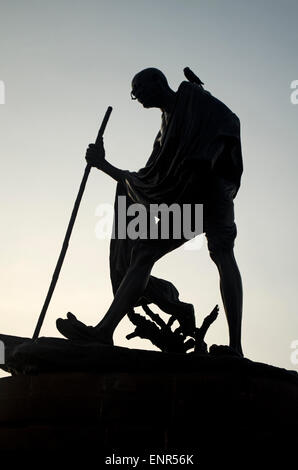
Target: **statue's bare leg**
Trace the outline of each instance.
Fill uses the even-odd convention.
[[[65,336],[70,339],[92,340],[92,338],[103,343],[113,344],[113,334],[118,324],[127,313],[139,300],[146,288],[154,263],[169,251],[166,244],[157,244],[153,247],[141,242],[136,245],[132,251],[130,265],[118,288],[111,305],[102,320],[94,327],[90,327],[81,322],[72,314],[68,312],[68,319],[58,319],[56,323],[59,331]],[[187,331],[195,328],[195,319],[192,305],[181,302],[176,306],[173,301],[170,313],[179,320],[180,325]]]
[[[80,322],[72,315],[68,315],[68,320],[57,319],[57,328],[62,334],[70,339],[84,339],[93,338],[107,344],[113,344],[112,338],[114,331],[119,323],[129,310],[137,301],[142,294],[146,287],[155,259],[147,253],[139,249],[139,250],[132,253],[132,259],[129,267],[114,297],[112,304],[103,318],[95,327],[89,327]]]
[[[233,249],[227,251],[222,250],[215,253],[209,254],[217,266],[220,277],[220,286],[221,294],[229,328],[230,346],[232,348],[241,355],[243,355],[241,343],[241,334],[242,312],[243,294],[241,277],[234,255]]]
[[[137,253],[133,258],[127,271],[115,295],[113,302],[103,318],[95,328],[97,332],[102,332],[108,337],[112,338],[114,331],[119,323],[129,310],[137,301],[144,291],[148,282],[151,271],[154,264],[154,261],[141,253]]]

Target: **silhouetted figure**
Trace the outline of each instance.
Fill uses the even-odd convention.
[[[220,277],[220,289],[228,323],[231,349],[241,355],[242,283],[233,252],[234,242],[237,232],[234,220],[234,199],[240,186],[241,175],[243,170],[240,137],[240,120],[229,108],[203,88],[203,83],[188,68],[183,71],[190,82],[182,81],[176,93],[171,89],[164,74],[156,68],[149,68],[138,73],[132,80],[132,98],[137,100],[146,108],[159,108],[162,112],[162,124],[154,143],[152,153],[145,167],[136,172],[118,169],[106,161],[103,144],[90,144],[86,153],[86,161],[118,181],[115,202],[116,208],[119,194],[125,196],[128,203],[141,203],[147,207],[153,203],[204,204],[204,227],[211,259],[216,263]],[[112,237],[110,248],[110,263],[114,300],[101,321],[94,327],[87,327],[70,313],[67,320],[57,319],[57,329],[69,339],[93,339],[111,345],[114,331],[123,317],[135,306],[153,303],[180,321],[184,334],[192,336],[195,330],[193,305],[179,301],[179,293],[172,283],[150,275],[154,263],[163,256],[185,243],[188,239],[182,238],[122,240]],[[114,226],[118,223],[115,212]]]

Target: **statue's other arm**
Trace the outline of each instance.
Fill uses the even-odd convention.
[[[86,161],[92,166],[102,171],[117,181],[124,181],[130,172],[127,170],[122,170],[114,166],[105,159],[105,151],[103,143],[103,138],[96,144],[89,144],[86,153]],[[154,142],[153,150],[146,164],[147,167],[153,161],[160,150],[160,139],[161,133],[159,131]]]

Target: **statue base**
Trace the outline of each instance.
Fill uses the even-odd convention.
[[[41,338],[35,344],[25,339],[16,349],[16,339],[2,335],[5,344],[14,344],[14,355],[8,345],[8,368],[14,369],[15,376],[0,379],[0,446],[1,454],[28,456],[32,460],[32,456],[42,452],[44,456],[63,456],[69,463],[83,457],[85,463],[91,458],[97,458],[98,469],[105,464],[122,463],[111,460],[117,457],[132,456],[140,458],[137,468],[148,465],[152,455],[193,456],[194,469],[204,464],[229,464],[240,453],[241,461],[237,468],[242,468],[243,460],[255,462],[276,462],[279,454],[282,459],[294,457],[297,434],[298,410],[297,404],[298,373],[235,357],[216,357],[191,354],[172,354],[97,345],[75,345],[64,340]],[[30,367],[24,375],[25,366],[26,359]]]

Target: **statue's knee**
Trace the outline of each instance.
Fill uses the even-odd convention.
[[[209,255],[216,265],[220,265],[224,263],[227,260],[231,259],[233,256],[233,249],[231,249],[225,250],[221,249],[219,250],[214,250],[209,252]]]

